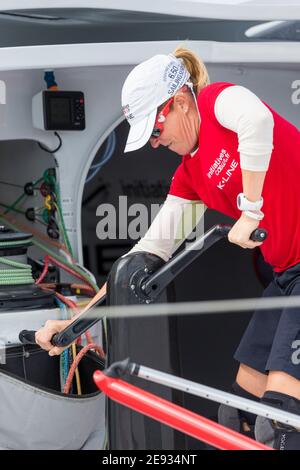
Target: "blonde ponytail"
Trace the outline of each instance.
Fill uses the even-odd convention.
[[[195,53],[185,47],[180,46],[175,49],[173,55],[177,58],[182,59],[184,64],[186,68],[190,74],[190,79],[193,84],[196,95],[200,93],[201,89],[210,83],[208,72],[204,63],[198,57]]]

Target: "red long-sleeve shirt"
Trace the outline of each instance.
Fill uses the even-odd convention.
[[[216,118],[214,111],[215,101],[220,92],[233,84],[222,82],[217,82],[205,87],[198,96],[198,105],[201,118],[201,123],[199,137],[199,146],[196,154],[184,156],[174,175],[170,189],[169,194],[187,199],[196,200],[201,199],[207,207],[217,210],[237,220],[240,216],[240,212],[237,208],[236,203],[237,194],[243,191],[237,133],[222,126]],[[298,129],[273,110],[270,106],[264,103],[272,113],[274,121],[273,149],[264,184],[262,195],[264,199],[263,211],[265,216],[260,225],[268,230],[268,237],[261,247],[265,260],[273,266],[275,271],[280,272],[300,262],[300,133]]]

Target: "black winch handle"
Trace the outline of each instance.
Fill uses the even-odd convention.
[[[19,339],[22,344],[30,344],[32,345],[37,344],[35,340],[35,335],[36,331],[34,330],[22,330],[19,334]],[[58,345],[56,343],[56,338],[57,334],[56,334],[52,337],[51,342],[54,346]]]
[[[184,250],[173,258],[147,279],[143,286],[142,294],[147,296],[150,301],[154,301],[162,290],[184,269],[195,259],[215,243],[219,240],[227,236],[232,227],[228,225],[216,225],[189,246],[189,250]],[[67,347],[86,331],[99,321],[101,317],[92,315],[94,307],[104,304],[106,299],[106,295],[104,295],[88,310],[71,323],[63,330],[52,337],[51,342],[54,346]],[[22,344],[35,344],[35,331],[22,330],[18,336]],[[251,234],[250,239],[254,241],[264,241],[267,237],[267,230],[258,228]]]
[[[213,227],[193,242],[189,244],[187,248],[176,255],[164,265],[156,271],[153,275],[146,279],[141,287],[142,291],[147,300],[151,302],[155,300],[166,287],[188,266],[197,258],[218,241],[228,236],[228,234],[233,227],[229,225],[220,225],[220,224]],[[250,236],[251,241],[264,241],[267,237],[267,230],[258,227]]]
[[[266,229],[260,228],[258,228],[252,232],[249,239],[255,242],[262,242],[266,239],[268,234]],[[223,225],[219,226],[214,226],[215,231],[221,233],[223,232],[223,235],[227,236],[232,228],[232,226],[227,225],[221,226]]]
[[[35,335],[36,331],[32,330],[22,330],[19,334],[19,339],[22,344],[36,344],[35,339]]]
[[[66,347],[73,343],[76,339],[95,324],[101,319],[98,315],[93,315],[94,308],[104,304],[106,299],[106,295],[103,295],[95,304],[75,320],[66,327],[65,329],[58,333],[54,334],[51,340],[51,345],[61,347]],[[36,331],[30,330],[22,330],[19,334],[19,339],[22,344],[36,344],[35,337]]]
[[[267,231],[264,229],[255,229],[250,236],[250,240],[257,242],[263,242],[267,237]]]

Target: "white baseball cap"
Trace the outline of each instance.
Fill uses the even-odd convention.
[[[174,95],[189,80],[190,75],[182,60],[170,55],[156,55],[150,59],[136,66],[129,74],[125,81],[122,91],[122,108],[125,116],[130,125],[130,129],[124,153],[136,150],[144,146],[149,139],[151,135],[154,125],[158,107]]]

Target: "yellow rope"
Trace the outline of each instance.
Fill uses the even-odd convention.
[[[78,395],[82,395],[81,385],[79,373],[78,366],[75,371],[76,383],[77,387],[77,391]],[[72,345],[72,348],[73,360],[75,360],[77,354],[76,353],[76,346],[74,342]]]

